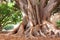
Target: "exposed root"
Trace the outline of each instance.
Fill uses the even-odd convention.
[[[47,36],[56,37],[60,36],[60,30],[57,30],[53,24],[49,22],[45,21],[44,22],[42,26],[42,28],[41,30],[39,25],[37,25],[32,27],[32,26],[27,29],[24,31],[24,35],[27,37],[34,37],[32,38],[40,36],[47,37]]]

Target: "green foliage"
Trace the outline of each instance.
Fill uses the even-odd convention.
[[[8,3],[9,8],[10,7],[13,7],[15,5],[15,1],[12,2],[14,3],[10,2],[12,3]]]
[[[13,1],[14,2],[6,3],[1,3],[0,6],[0,23],[2,26],[6,26],[8,24],[15,24],[21,21],[22,20],[22,16],[21,11],[17,8],[15,6],[15,2]]]
[[[10,30],[14,28],[13,24],[9,24],[4,27],[2,27],[6,30]]]
[[[55,23],[57,23],[57,27],[60,28],[60,20],[59,20]]]

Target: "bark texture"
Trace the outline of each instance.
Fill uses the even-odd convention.
[[[58,36],[60,35],[60,30],[58,30],[56,29],[54,24],[50,21],[51,14],[52,12],[56,7],[59,2],[59,0],[15,0],[17,4],[20,8],[22,10],[23,20],[19,27],[19,31],[18,29],[16,35],[22,36],[23,35],[27,36],[25,37],[29,37],[33,38],[31,37],[35,38],[33,37],[43,36],[44,37],[51,36],[51,37],[59,35]],[[14,30],[14,32],[15,32],[15,31]]]

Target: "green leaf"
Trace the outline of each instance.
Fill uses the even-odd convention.
[[[15,2],[12,2],[8,3],[9,8],[10,7],[13,7],[15,4]]]

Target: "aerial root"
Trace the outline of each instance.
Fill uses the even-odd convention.
[[[27,28],[23,28],[28,26],[20,26],[19,30],[18,31],[15,35],[18,36],[26,35],[24,36],[34,38],[41,36],[44,37],[50,36],[51,37],[60,37],[60,30],[59,30],[54,27],[56,26],[51,23],[46,21],[44,21],[42,25],[42,27],[41,29],[39,24],[38,24],[34,26],[30,26]]]
[[[54,37],[58,36],[56,37],[60,36],[60,30],[57,30],[54,25],[48,22],[45,22],[45,25],[44,23],[41,30],[39,25],[33,26],[35,27],[30,27],[25,31],[25,35],[28,37],[34,37],[32,38],[40,36],[46,37],[49,36],[53,37],[56,36]]]

